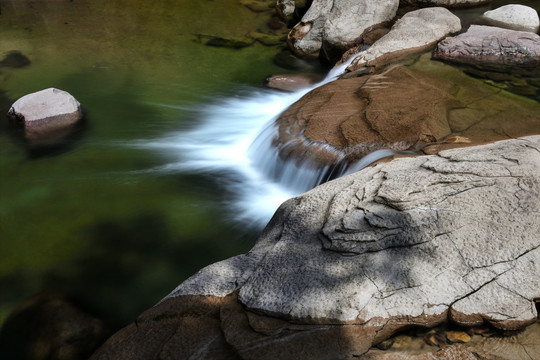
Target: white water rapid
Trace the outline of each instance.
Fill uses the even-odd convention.
[[[150,170],[163,173],[180,172],[216,174],[226,187],[234,196],[232,213],[235,220],[240,220],[260,227],[266,224],[280,204],[286,200],[310,189],[327,180],[356,171],[379,159],[393,154],[392,150],[378,150],[346,169],[337,169],[338,173],[330,174],[333,169],[323,169],[315,170],[304,168],[279,158],[276,149],[271,147],[271,141],[276,133],[274,121],[279,114],[309,91],[336,79],[346,69],[347,63],[331,70],[322,82],[310,88],[293,93],[286,93],[270,90],[251,90],[249,94],[227,98],[193,111],[201,123],[193,130],[179,132],[157,140],[141,142],[137,145],[152,148],[179,155],[165,166]]]

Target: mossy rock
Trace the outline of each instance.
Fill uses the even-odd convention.
[[[275,1],[268,1],[246,0],[241,0],[241,4],[245,6],[249,9],[254,12],[264,12],[271,11],[274,9],[275,5]]]
[[[247,47],[254,45],[255,39],[248,37],[235,37],[225,38],[216,36],[197,34],[195,41],[198,42],[203,43],[208,46],[221,47],[236,49]]]
[[[285,44],[286,40],[286,34],[279,34],[275,35],[259,32],[252,32],[250,35],[254,40],[266,46],[279,46]]]

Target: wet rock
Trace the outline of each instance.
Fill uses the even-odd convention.
[[[527,31],[537,33],[540,27],[540,20],[536,10],[527,6],[515,4],[510,4],[485,12],[480,20],[481,24],[499,27],[519,31]]]
[[[273,75],[266,79],[265,84],[267,87],[279,90],[292,92],[307,88],[312,86],[322,80],[324,76],[319,74],[305,73],[303,74],[295,74]]]
[[[445,8],[438,7],[436,8],[429,8],[413,11],[406,14],[391,28],[390,32],[385,35],[378,40],[368,49],[360,53],[353,61],[346,71],[352,72],[367,66],[380,66],[391,62],[401,57],[428,49],[435,45],[437,41],[443,38],[449,34],[459,32],[461,29],[460,19]]]
[[[471,338],[466,332],[462,331],[448,331],[444,333],[446,334],[445,335],[448,340],[449,341],[453,343],[465,343],[470,342]]]
[[[319,62],[315,60],[302,59],[293,54],[290,50],[286,50],[279,53],[274,57],[273,62],[277,65],[285,69],[293,70],[297,71],[306,72],[311,72],[319,70],[322,71],[321,67]]]
[[[74,360],[87,359],[105,340],[110,334],[103,321],[90,315],[83,311],[63,295],[52,293],[44,293],[31,298],[11,315],[6,320],[0,332],[0,359],[39,360],[53,359],[58,360]]]
[[[300,22],[289,32],[288,43],[290,47],[297,55],[312,58],[318,58],[322,49],[324,56],[334,64],[345,51],[361,42],[363,33],[373,26],[392,20],[397,11],[399,0],[370,1],[366,0],[315,0]]]
[[[253,45],[255,40],[251,38],[224,38],[216,36],[204,36],[200,35],[199,39],[206,38],[205,45],[209,46],[220,47],[230,48],[234,49],[238,49],[246,47]]]
[[[160,303],[140,316],[136,322],[115,335],[91,359],[165,358],[174,359],[198,358],[211,359],[342,359],[369,355],[372,346],[411,326],[433,327],[453,319],[460,324],[481,324],[485,321],[500,329],[518,329],[536,323],[538,315],[534,303],[540,296],[540,245],[538,215],[540,207],[540,135],[470,148],[447,150],[436,155],[392,160],[322,185],[281,205],[251,252],[208,266],[183,283]],[[471,348],[473,343],[455,344],[420,359],[475,359],[471,352],[506,356],[517,347],[513,344],[499,353],[500,339],[482,338],[479,347]],[[536,354],[538,330],[535,324],[516,334],[515,344],[525,345],[519,352]]]
[[[509,70],[516,71],[529,69],[534,70],[540,65],[540,36],[530,32],[517,31],[488,26],[472,25],[467,32],[454,37],[443,39],[437,46],[434,53],[434,58],[451,62],[478,66],[482,68],[500,70],[504,72]]]
[[[453,8],[472,7],[490,3],[492,0],[400,0],[405,4],[413,6],[439,6],[449,8]]]
[[[8,113],[8,118],[14,123],[23,127],[25,137],[30,143],[39,144],[45,144],[54,143],[62,139],[71,133],[75,125],[81,120],[83,115],[80,103],[70,93],[54,88],[50,88],[23,96],[12,105]]]
[[[418,145],[439,140],[452,133],[447,121],[447,109],[462,106],[449,93],[453,84],[447,81],[437,81],[432,77],[404,67],[395,67],[379,75],[334,81],[310,92],[282,113],[276,121],[278,135],[273,144],[279,152],[281,158],[315,167],[329,166],[344,161],[353,162],[373,151],[383,148],[390,148],[396,150],[406,150]]]
[[[284,20],[287,20],[291,18],[295,11],[295,0],[277,0],[276,4],[276,8],[279,16]]]
[[[23,54],[19,51],[12,51],[7,53],[0,63],[0,67],[17,68],[22,68],[27,66],[30,65],[31,61]]]

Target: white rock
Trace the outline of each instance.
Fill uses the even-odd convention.
[[[27,138],[35,138],[46,137],[53,133],[62,132],[72,126],[82,118],[82,112],[80,103],[71,95],[68,92],[53,88],[49,88],[22,97],[13,104],[8,113],[8,116],[23,124]]]
[[[422,9],[410,12],[404,15],[392,28],[389,33],[384,36],[377,41],[368,49],[360,53],[353,61],[347,70],[353,71],[363,67],[372,65],[376,60],[380,63],[384,63],[386,59],[390,59],[399,54],[427,49],[449,34],[461,31],[461,24],[460,19],[445,8],[439,7]]]
[[[521,31],[527,31],[537,33],[540,27],[540,20],[536,10],[527,6],[515,4],[502,6],[496,9],[485,12],[482,17],[483,22],[485,22],[489,25],[496,26]]]
[[[534,303],[540,296],[540,224],[538,218],[540,204],[540,135],[481,146],[449,150],[436,155],[396,159],[322,185],[283,204],[251,252],[207,268],[178,287],[170,296],[197,294],[222,296],[239,290],[239,299],[246,308],[284,318],[331,323],[376,325],[391,322],[431,325],[446,321],[448,314],[459,324],[480,325],[485,319],[499,328],[512,329],[532,323],[538,316]]]

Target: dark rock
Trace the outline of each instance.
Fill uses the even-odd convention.
[[[32,360],[80,360],[87,359],[105,340],[110,334],[103,321],[86,313],[63,295],[52,293],[44,293],[31,298],[12,314],[6,320],[0,332],[0,359]]]
[[[7,53],[2,61],[0,61],[0,67],[17,68],[22,68],[27,66],[30,65],[31,61],[23,54],[19,51],[12,51],[8,53]]]

